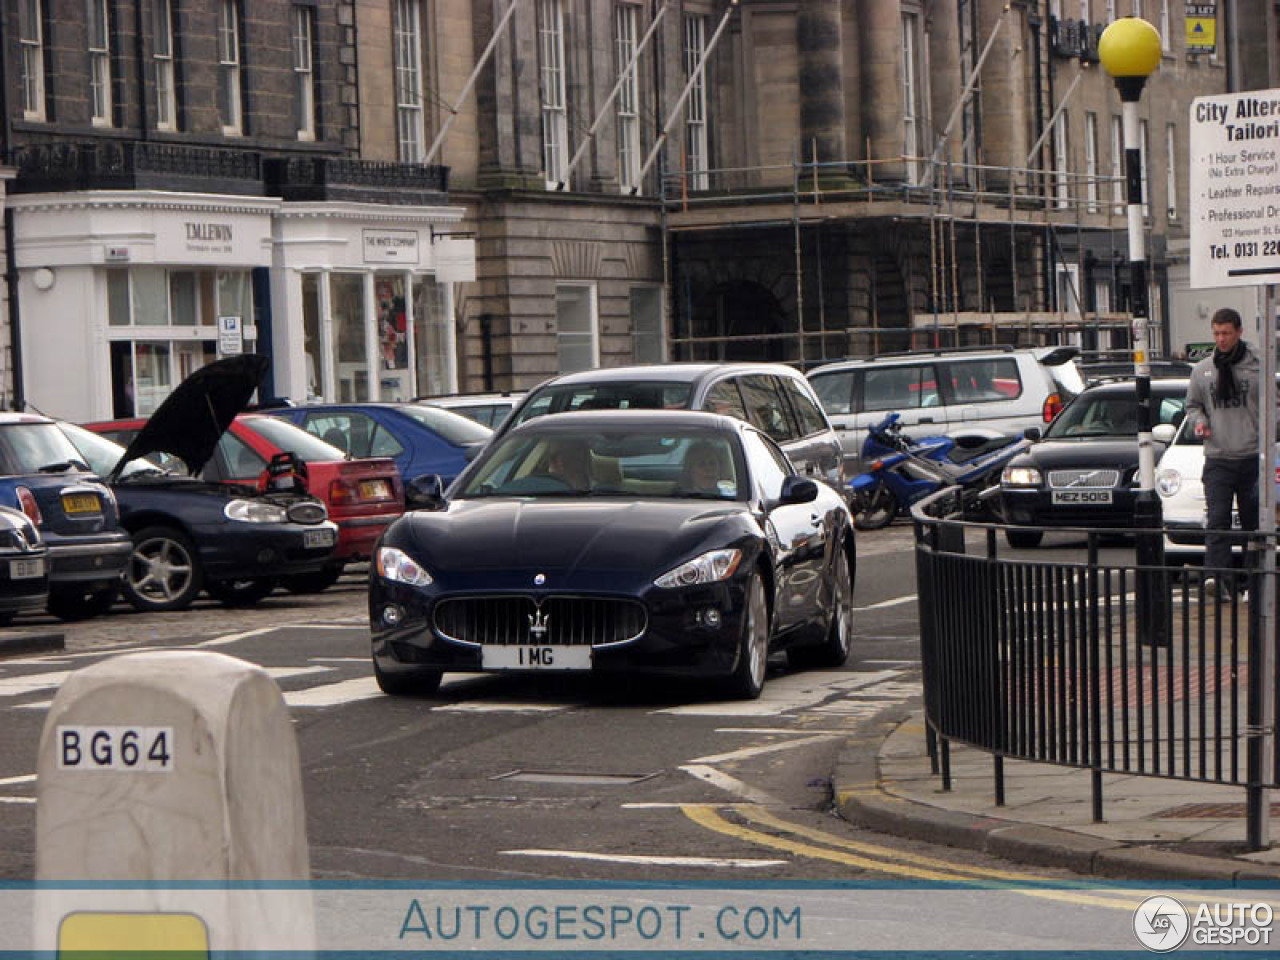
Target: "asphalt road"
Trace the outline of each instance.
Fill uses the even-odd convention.
[[[968,852],[935,849],[861,830],[833,816],[830,778],[838,751],[888,711],[902,712],[920,697],[911,527],[899,524],[860,539],[855,603],[858,613],[854,654],[842,669],[796,672],[776,657],[761,701],[721,703],[699,685],[646,682],[604,683],[581,677],[447,676],[439,694],[427,699],[392,699],[377,692],[368,663],[363,581],[353,576],[319,597],[272,596],[251,612],[202,604],[183,614],[117,614],[68,629],[65,654],[0,659],[0,879],[29,880],[34,872],[35,752],[46,708],[66,672],[126,649],[179,646],[218,650],[267,667],[284,691],[299,737],[313,874],[319,878],[391,878],[459,881],[544,879],[654,881],[907,879],[925,856],[945,875],[971,880],[975,869],[1017,870]],[[19,623],[46,630],[56,623]]]

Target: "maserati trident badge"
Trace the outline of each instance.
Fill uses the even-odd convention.
[[[529,615],[530,625],[530,635],[535,639],[539,640],[544,639],[548,631],[547,624],[548,616],[539,609],[534,614]]]

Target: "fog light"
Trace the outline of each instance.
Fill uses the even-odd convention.
[[[711,629],[716,629],[720,627],[722,620],[720,611],[716,608],[706,608],[699,612],[698,619],[702,625]]]
[[[382,619],[384,623],[389,626],[396,626],[401,622],[403,615],[403,611],[398,605],[390,604],[385,607],[382,613]]]

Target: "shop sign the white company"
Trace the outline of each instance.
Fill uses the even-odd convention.
[[[419,264],[418,232],[411,230],[380,230],[364,229],[363,234],[363,258],[366,263]]]
[[[1190,192],[1191,288],[1257,285],[1280,281],[1280,90],[1264,90],[1194,99],[1190,109]]]

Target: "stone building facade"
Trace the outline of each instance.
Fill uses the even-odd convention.
[[[11,253],[7,387],[12,402],[78,421],[147,415],[190,371],[224,354],[256,349],[273,360],[260,394],[346,400],[401,398],[456,386],[456,353],[449,335],[453,282],[472,277],[469,244],[436,239],[463,217],[447,200],[447,170],[437,165],[362,162],[356,0],[25,0],[3,4],[0,20],[4,70],[3,147],[15,174],[7,186],[5,239]]]

